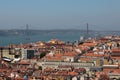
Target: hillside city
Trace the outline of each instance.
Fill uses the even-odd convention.
[[[120,80],[120,36],[113,36],[109,36],[101,37],[96,39],[92,38],[88,39],[81,38],[81,40],[80,41],[70,42],[66,42],[56,39],[51,39],[50,41],[46,42],[40,41],[32,43],[22,44],[11,44],[7,46],[1,46],[0,49],[0,80]]]

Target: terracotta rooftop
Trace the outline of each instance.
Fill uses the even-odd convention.
[[[84,61],[92,61],[92,58],[79,58],[79,60]]]
[[[87,54],[83,54],[83,56],[87,56],[96,57],[103,57],[105,55],[103,54],[99,54],[89,53],[85,53]]]
[[[73,57],[77,54],[73,53],[64,53],[63,56],[66,56]]]
[[[91,43],[93,42],[89,43],[85,43],[87,42],[83,43],[83,46],[87,46],[91,47],[96,45],[96,43]]]
[[[58,57],[47,57],[46,60],[53,61],[58,61],[61,60],[59,61],[64,60],[64,58]]]
[[[78,73],[73,71],[72,72],[68,72],[69,75],[74,76],[78,75]]]
[[[64,55],[62,53],[58,53],[53,55],[56,57],[62,57]]]
[[[18,64],[25,65],[29,65],[30,63],[26,61],[21,61],[19,62],[18,63]]]
[[[120,53],[120,49],[116,48],[114,48],[113,50],[112,48],[112,53]]]

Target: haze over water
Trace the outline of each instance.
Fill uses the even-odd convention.
[[[1,1],[0,2],[0,30],[3,29],[7,30],[10,29],[25,29],[27,24],[29,25],[29,29],[43,30],[58,29],[80,29],[85,30],[86,28],[86,23],[90,24],[89,25],[89,29],[91,30],[104,31],[120,31],[120,9],[119,11],[120,5],[120,0],[11,0],[13,1],[7,0],[3,0]],[[49,39],[55,38],[67,41],[72,41],[77,40],[81,37],[79,36],[85,36],[83,33],[79,32],[78,33],[72,32],[73,33],[61,34],[48,34],[40,35],[42,34],[37,35],[29,36],[30,38],[29,42],[34,42],[39,40],[46,41],[51,40]],[[0,39],[0,45],[6,45],[14,43],[18,44],[21,43],[26,43],[26,39],[25,41],[26,36],[1,36]],[[99,34],[94,34],[92,33],[89,35],[94,36],[98,35]],[[118,35],[119,33],[117,32],[113,33],[113,32],[110,33]],[[106,32],[102,33],[100,33],[106,35]]]
[[[76,32],[74,31],[68,32],[64,32],[60,31],[62,32],[48,33],[45,32],[44,34],[33,35],[25,36],[20,35],[14,36],[16,35],[6,36],[0,36],[0,46],[5,46],[11,44],[15,44],[26,43],[30,42],[29,43],[40,41],[45,41],[46,42],[50,40],[51,39],[57,39],[62,40],[66,42],[69,41],[73,42],[79,40],[80,40],[80,38],[81,36],[86,37],[86,32],[80,31]],[[89,37],[98,37],[106,35],[112,35],[110,34],[116,35],[120,35],[120,32],[118,31],[113,31],[115,32],[111,31],[107,32],[107,31],[100,32],[92,31],[93,32],[89,32]],[[30,38],[30,40],[26,40],[26,38]]]

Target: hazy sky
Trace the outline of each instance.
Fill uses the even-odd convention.
[[[24,29],[27,23],[31,29],[75,29],[84,29],[86,28],[86,24],[88,21],[90,29],[99,30],[120,30],[120,0],[0,0],[0,29]]]

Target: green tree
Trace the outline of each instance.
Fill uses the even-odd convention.
[[[41,58],[43,58],[46,54],[46,52],[41,52],[40,57]]]
[[[39,70],[42,70],[42,66],[39,66]]]

